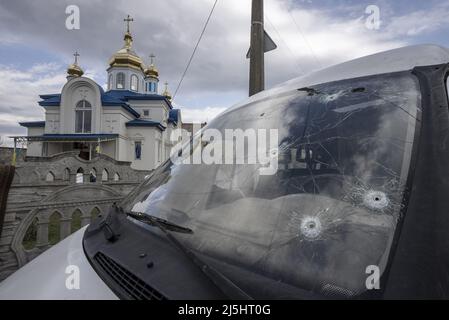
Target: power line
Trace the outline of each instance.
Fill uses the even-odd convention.
[[[282,37],[279,32],[271,21],[268,17],[269,16],[265,16],[265,17],[271,26],[278,36],[280,40],[284,43],[285,47],[286,47],[294,59],[297,65],[297,66],[301,73],[304,73],[304,71],[301,66],[297,59],[299,58],[293,53],[293,52],[290,48],[287,43]]]
[[[192,53],[185,69],[182,75],[177,87],[173,96],[173,101],[180,87],[189,68],[197,49],[206,30],[208,24],[212,15],[217,4],[218,0],[215,0],[211,10],[205,23],[201,33],[196,44]]]
[[[291,18],[300,34],[313,56],[315,60],[320,67],[321,68],[323,67],[321,63],[318,59],[315,53],[307,39],[303,33],[299,25],[292,14],[291,11],[287,10]]]

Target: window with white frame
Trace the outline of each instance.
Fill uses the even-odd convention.
[[[76,104],[75,111],[75,132],[78,133],[89,133],[93,130],[91,130],[92,120],[92,107],[90,103],[86,100],[81,100]]]
[[[137,76],[133,74],[131,77],[130,82],[130,86],[131,90],[136,91],[138,91],[138,78]]]
[[[111,74],[109,75],[108,84],[108,88],[109,90],[113,89],[113,75]]]
[[[125,74],[122,72],[118,72],[116,78],[116,88],[119,89],[124,89],[125,85]]]

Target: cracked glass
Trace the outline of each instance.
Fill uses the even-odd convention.
[[[205,129],[213,128],[222,132],[226,129],[277,129],[279,138],[278,169],[275,175],[259,175],[259,164],[212,165],[198,164],[177,164],[167,161],[123,202],[125,210],[142,212],[165,219],[193,230],[192,234],[172,233],[178,240],[201,256],[254,298],[299,298],[309,293],[332,296],[352,297],[365,293],[368,266],[378,266],[381,276],[386,268],[396,228],[407,206],[408,180],[413,146],[419,126],[421,95],[418,80],[408,71],[339,81],[303,88],[246,105],[226,113],[213,120]],[[154,233],[154,228],[143,226]]]

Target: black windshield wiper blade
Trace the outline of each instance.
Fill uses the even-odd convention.
[[[207,277],[224,295],[232,299],[243,300],[250,300],[254,299],[241,289],[230,280],[222,274],[204,262],[191,250],[185,246],[172,235],[169,231],[176,231],[181,232],[180,229],[191,231],[187,233],[194,233],[191,229],[176,225],[163,219],[152,216],[147,214],[135,212],[127,212],[127,215],[137,220],[157,227],[165,234],[169,241],[186,255]]]
[[[174,223],[161,218],[149,215],[144,213],[138,212],[126,212],[127,215],[133,218],[138,221],[142,222],[146,224],[154,226],[158,226],[158,224],[162,225],[167,229],[171,231],[190,234],[194,232],[189,228],[178,225]]]

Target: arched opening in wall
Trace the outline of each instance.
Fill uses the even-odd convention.
[[[30,250],[34,248],[35,248],[37,240],[37,227],[38,219],[34,218],[27,230],[22,241],[23,248],[26,250]]]
[[[102,181],[103,181],[107,182],[109,179],[109,174],[107,170],[105,169],[103,169],[102,174]]]
[[[120,179],[120,175],[116,172],[114,175],[114,181],[119,181]]]
[[[71,233],[73,233],[81,228],[82,220],[82,212],[78,209],[76,209],[72,215],[71,222]]]
[[[63,175],[63,180],[65,181],[69,181],[70,179],[70,170],[69,168],[65,168]]]
[[[82,184],[84,181],[84,170],[81,168],[80,167],[77,171],[76,176],[76,183],[78,184]]]
[[[53,245],[57,243],[61,240],[61,216],[59,212],[55,211],[50,217],[49,219],[48,234],[48,238],[50,245]]]
[[[92,183],[96,182],[97,178],[97,172],[95,168],[92,168],[90,171],[89,177],[89,181]]]
[[[51,171],[47,173],[46,177],[45,181],[46,179],[46,182],[54,182],[55,178],[54,174]]]
[[[98,207],[94,207],[91,212],[91,221],[94,221],[98,216],[101,212],[99,208]]]

